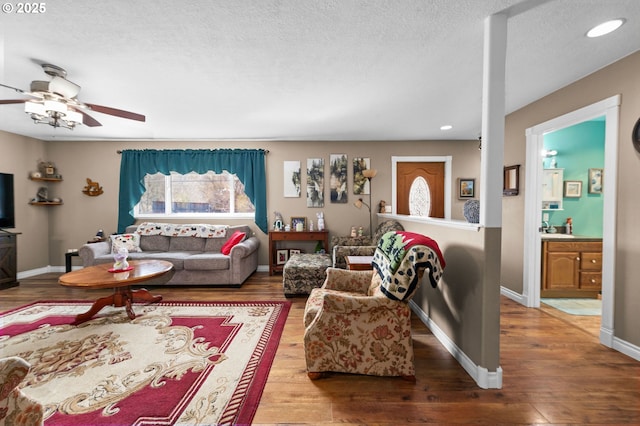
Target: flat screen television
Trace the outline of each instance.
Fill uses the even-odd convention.
[[[15,228],[15,214],[14,191],[14,175],[7,173],[0,173],[0,228]]]

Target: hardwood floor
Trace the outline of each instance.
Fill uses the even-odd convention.
[[[501,366],[503,370],[503,389],[481,390],[423,324],[414,315],[413,326],[417,383],[413,384],[399,379],[334,374],[325,379],[310,382],[305,372],[302,317],[306,297],[285,299],[282,292],[282,277],[257,272],[240,288],[188,287],[155,287],[152,293],[164,295],[164,300],[189,301],[289,300],[292,304],[286,326],[261,401],[254,418],[254,424],[362,424],[395,425],[412,423],[427,424],[640,424],[640,362],[600,345],[598,341],[599,317],[573,317],[550,308],[528,309],[506,298],[501,302]],[[109,294],[110,290],[89,291],[64,287],[56,283],[59,275],[52,273],[21,280],[21,286],[0,291],[0,312],[39,300],[92,300]]]

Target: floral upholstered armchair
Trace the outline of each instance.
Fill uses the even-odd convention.
[[[426,271],[431,286],[436,286],[442,274],[445,263],[437,243],[425,236],[408,232],[399,231],[386,233],[377,246],[373,261],[374,271],[355,271],[332,268],[327,269],[327,277],[322,287],[313,289],[307,301],[304,314],[304,346],[308,376],[312,379],[320,378],[327,372],[336,372],[383,376],[399,376],[415,382],[414,356],[411,333],[411,313],[408,303],[420,284]]]
[[[24,360],[18,357],[10,357],[0,359],[0,426],[9,425],[23,425],[27,426],[36,425],[42,425],[44,412],[42,405],[34,401],[22,393],[18,386],[30,370],[31,366]]]
[[[394,220],[389,220],[380,223],[374,233],[373,238],[369,236],[348,237],[344,236],[333,236],[331,240],[332,250],[332,255],[333,267],[346,269],[346,256],[373,256],[377,245],[381,237],[388,232],[393,231],[400,231],[404,230],[403,226],[398,222]]]

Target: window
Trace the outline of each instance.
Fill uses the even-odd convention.
[[[146,174],[144,178],[145,191],[134,210],[135,218],[164,217],[168,216],[177,217],[253,217],[255,212],[254,206],[244,191],[244,186],[237,176],[224,171],[220,175],[210,171],[204,174],[192,172],[184,175],[172,171],[169,175],[158,173],[152,175]]]

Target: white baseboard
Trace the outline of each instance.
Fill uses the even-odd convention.
[[[414,301],[409,302],[412,310],[429,329],[440,342],[452,355],[460,364],[464,369],[476,382],[480,388],[487,389],[502,389],[502,370],[499,366],[495,372],[491,372],[486,368],[475,364],[428,316]]]
[[[528,306],[528,302],[526,297],[518,293],[514,292],[514,291],[503,286],[501,286],[500,291],[501,295],[502,295],[524,306]]]
[[[612,348],[640,362],[640,347],[637,346],[630,343],[614,337],[613,342]]]

